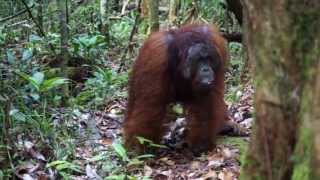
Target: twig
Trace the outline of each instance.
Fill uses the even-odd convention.
[[[14,18],[25,13],[26,11],[27,13],[27,9],[23,9],[25,10],[22,10],[13,15],[0,19],[0,22],[5,22],[6,21]],[[29,6],[30,9],[34,7],[34,3],[30,8]]]
[[[25,1],[26,0],[21,0],[21,1],[24,5],[29,16],[35,24],[38,29],[40,34],[42,37],[46,37],[46,35],[44,31],[38,23],[34,17],[29,7]],[[56,54],[54,46],[50,43],[48,43],[50,49],[56,57]]]
[[[121,57],[120,62],[121,62],[117,71],[119,73],[121,72],[123,67],[125,64],[125,58],[129,49],[130,46],[133,39],[134,34],[137,28],[137,25],[140,17],[141,7],[141,1],[143,0],[139,0],[138,3],[138,12],[135,18],[134,26],[133,27],[130,34],[129,41],[129,42]]]

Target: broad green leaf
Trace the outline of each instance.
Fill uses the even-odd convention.
[[[42,83],[44,79],[44,73],[40,72],[37,72],[33,74],[31,78],[36,82],[39,87]]]
[[[28,81],[37,91],[39,91],[40,87],[38,83],[30,76],[22,72],[17,71],[13,71],[24,79]]]
[[[117,154],[121,157],[123,161],[128,161],[129,159],[127,155],[127,153],[124,147],[119,143],[113,143],[112,146]]]
[[[13,51],[11,50],[7,50],[7,59],[10,64],[12,64],[16,61],[16,57]]]
[[[22,61],[26,61],[32,58],[33,54],[31,50],[27,49],[26,48],[23,52],[22,59]]]
[[[50,89],[60,86],[60,85],[68,83],[68,79],[59,77],[54,77],[56,78],[52,78],[44,81],[40,88],[40,91],[43,92],[49,91]]]
[[[40,36],[32,34],[31,36],[30,34],[29,41],[34,42],[41,41],[42,39]]]
[[[40,95],[37,93],[31,93],[30,96],[36,101],[38,101],[40,99]]]
[[[14,109],[9,112],[11,113],[9,113],[11,117],[18,121],[25,122],[26,120],[26,115],[18,110],[19,109]]]

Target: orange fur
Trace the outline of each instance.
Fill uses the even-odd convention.
[[[204,97],[195,98],[190,101],[182,102],[187,112],[188,126],[188,132],[187,140],[191,147],[198,148],[200,145],[204,149],[208,149],[213,147],[215,137],[225,118],[226,107],[224,101],[224,78],[225,66],[227,59],[226,43],[225,41],[214,26],[194,24],[196,25],[187,25],[176,30],[166,31],[162,31],[154,33],[147,39],[141,48],[133,67],[129,82],[129,96],[127,110],[124,122],[124,136],[126,146],[141,149],[141,144],[140,146],[135,136],[141,136],[158,143],[164,132],[164,124],[167,112],[167,107],[170,103],[178,101],[174,98],[175,88],[180,84],[174,84],[169,74],[169,66],[168,49],[170,42],[175,41],[178,33],[196,33],[203,37],[208,37],[212,46],[216,48],[222,60],[222,64],[216,73],[214,86],[208,95]]]

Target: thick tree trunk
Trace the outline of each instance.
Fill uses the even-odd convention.
[[[254,63],[256,88],[255,101],[256,119],[253,137],[243,166],[242,179],[262,179],[277,180],[292,179],[319,179],[320,169],[320,105],[320,66],[319,62],[320,52],[320,3],[316,0],[303,1],[275,0],[266,1],[254,0],[245,0],[244,4],[246,11],[247,22],[245,26],[249,60]],[[313,160],[313,166],[311,166],[311,160]]]
[[[159,1],[157,0],[150,0],[148,1],[149,5],[149,25],[150,31],[148,32],[152,33],[150,32],[155,32],[159,30]]]

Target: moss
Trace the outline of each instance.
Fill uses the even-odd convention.
[[[239,148],[241,154],[244,154],[245,150],[246,151],[248,144],[248,143],[244,138],[240,137],[235,137],[223,136],[219,138],[217,143],[219,144],[223,144],[235,146],[238,148]]]
[[[312,133],[310,129],[303,127],[300,130],[300,134],[296,148],[294,154],[292,158],[294,162],[293,174],[292,179],[295,180],[307,180],[311,179],[311,164],[312,144]]]

